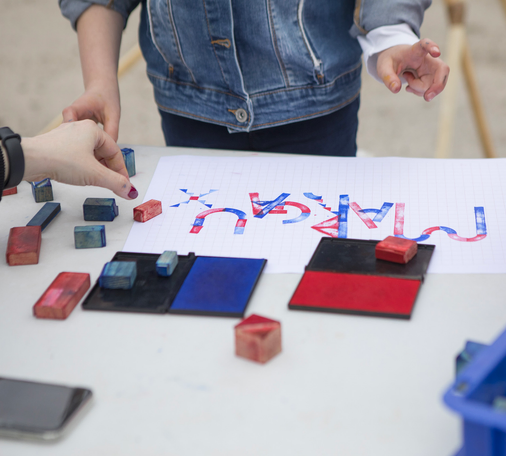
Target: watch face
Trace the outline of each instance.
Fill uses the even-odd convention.
[[[91,391],[83,388],[72,388],[64,386],[16,380],[0,378],[0,433],[7,435],[30,435],[45,438],[57,437],[70,419],[87,399],[91,398]]]

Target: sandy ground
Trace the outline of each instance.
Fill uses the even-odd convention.
[[[57,0],[0,0],[0,125],[7,125],[24,136],[35,135],[83,91],[76,36],[67,20],[61,16]],[[440,102],[439,97],[429,104],[407,93],[392,95],[381,85],[364,73],[358,146],[375,156],[433,157],[435,152]],[[468,4],[467,31],[482,96],[497,153],[501,157],[506,157],[506,48],[502,44],[506,39],[506,13],[499,0],[476,0]],[[122,114],[119,143],[151,145],[164,145],[158,114],[153,99],[152,89],[146,76],[144,62],[139,62],[121,80]],[[462,81],[458,81],[459,93],[452,154],[453,158],[480,158],[482,153],[467,92]],[[443,0],[435,0],[427,14],[422,30],[422,36],[431,38],[441,45],[444,55],[448,23]],[[130,19],[123,38],[122,54],[131,48],[137,40],[138,10]]]

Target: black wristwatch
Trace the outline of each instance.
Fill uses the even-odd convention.
[[[20,135],[16,134],[8,127],[2,127],[0,130],[0,138],[3,148],[6,152],[9,162],[9,175],[4,187],[6,189],[17,186],[23,179],[25,167],[24,154],[21,145],[21,139]]]

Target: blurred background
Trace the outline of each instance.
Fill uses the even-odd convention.
[[[0,126],[7,125],[23,136],[34,136],[68,105],[82,93],[83,89],[76,36],[69,23],[60,13],[57,0],[0,0]],[[434,157],[438,127],[440,96],[430,103],[404,92],[394,95],[364,72],[358,141],[358,146],[372,156]],[[500,0],[476,0],[468,2],[466,21],[467,35],[492,137],[498,157],[506,157],[506,26],[506,13]],[[121,144],[164,145],[158,112],[155,105],[151,86],[146,76],[144,61],[140,61],[120,79],[122,111],[119,140]],[[451,156],[455,158],[482,158],[483,154],[467,91],[463,82],[459,80],[457,110]],[[443,0],[433,0],[433,6],[427,11],[421,36],[430,38],[440,45],[444,59],[449,22]],[[136,43],[139,14],[137,9],[129,21],[123,37],[122,54],[126,53]]]

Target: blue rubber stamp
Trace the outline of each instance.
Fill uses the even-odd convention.
[[[31,182],[32,189],[32,193],[36,202],[42,202],[53,201],[53,194],[51,182],[50,178],[46,178],[41,181]]]
[[[99,284],[101,288],[112,289],[130,289],[133,287],[137,274],[137,267],[135,261],[113,261],[105,264],[103,269],[99,278]]]
[[[28,222],[27,226],[41,226],[41,231],[43,231],[48,224],[52,221],[61,210],[61,203],[47,202],[29,222]]]
[[[125,148],[121,149],[129,177],[135,176],[136,172],[135,161],[135,157],[134,150],[130,148]]]
[[[77,249],[94,248],[98,248],[106,246],[105,225],[91,225],[89,226],[76,226],[74,230],[75,248]]]
[[[119,211],[114,198],[87,198],[83,205],[83,213],[85,221],[113,221],[116,216],[118,215]]]
[[[162,255],[161,254],[156,263],[156,268],[158,275],[166,277],[170,276],[174,271],[178,263],[178,257],[176,251],[164,251]]]

